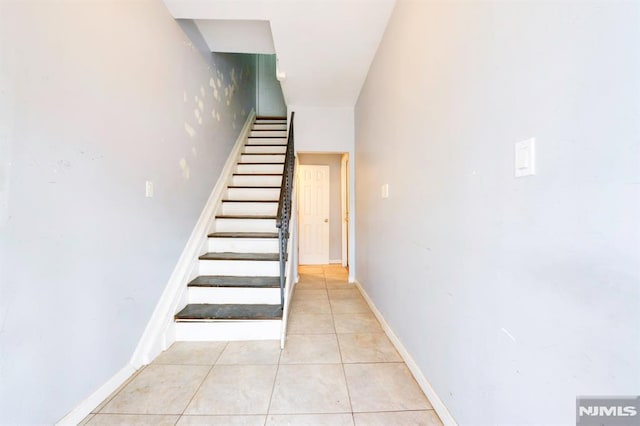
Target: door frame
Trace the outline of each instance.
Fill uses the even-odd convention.
[[[353,156],[351,152],[341,151],[298,151],[296,154],[296,167],[303,166],[299,162],[299,155],[336,155],[341,156],[341,183],[340,187],[341,211],[341,257],[339,261],[343,267],[349,267],[350,282],[354,282],[354,277],[353,273],[355,265],[354,260],[355,247],[354,246],[354,230],[352,225],[353,207],[354,209],[353,188],[354,183],[352,178],[353,168]],[[296,182],[297,187],[299,188],[299,182]],[[298,203],[300,199],[298,196]]]
[[[349,266],[349,241],[350,211],[349,207],[350,203],[349,182],[349,153],[343,153],[341,157],[341,219],[342,225],[341,229],[342,251],[341,250],[342,258],[342,266],[345,267]]]

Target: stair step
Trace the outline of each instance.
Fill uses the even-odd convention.
[[[242,161],[237,163],[239,165],[284,165],[284,162],[256,162]]]
[[[256,120],[282,120],[286,121],[288,117],[284,116],[275,116],[261,115],[257,115],[256,118]]]
[[[285,123],[279,123],[263,122],[254,123],[252,130],[287,130],[287,124]]]
[[[222,215],[249,215],[254,216],[273,215],[277,214],[278,204],[278,200],[268,201],[261,201],[239,200],[223,200],[220,210],[218,213]]]
[[[214,232],[276,232],[277,230],[275,216],[269,216],[254,214],[220,214],[222,215],[216,216]]]
[[[228,188],[232,188],[251,189],[264,189],[262,188],[269,189],[279,189],[282,187],[278,185],[229,185]]]
[[[240,159],[239,164],[266,164],[264,163],[273,164],[283,164],[285,160],[285,154],[283,153],[270,154],[260,153],[242,153]]]
[[[242,199],[223,199],[222,202],[225,203],[277,203],[280,201],[278,200],[262,200]],[[279,187],[276,188],[279,189]]]
[[[287,146],[283,144],[277,145],[259,144],[254,145],[245,145],[243,152],[245,154],[253,154],[276,155],[282,155],[286,154],[286,150]]]
[[[283,137],[248,137],[246,144],[245,142],[245,147],[249,146],[260,145],[267,145],[280,147],[284,146],[285,148],[287,145],[287,138]]]
[[[269,186],[276,186],[280,187],[282,183],[282,174],[248,174],[234,174],[232,178],[232,185],[241,186],[260,186],[264,185]]]
[[[264,145],[270,142],[279,142],[276,140],[280,140],[280,143],[286,145],[287,141],[287,137],[282,135],[264,135],[252,135],[248,136],[248,142],[254,142],[258,143],[263,142]]]
[[[193,321],[242,320],[280,320],[282,317],[282,309],[280,305],[255,304],[189,304],[174,316],[177,322]]]
[[[246,253],[224,252],[211,252],[203,254],[198,258],[201,260],[226,260],[249,261],[279,261],[279,253]]]
[[[254,164],[248,164],[238,163],[236,166],[236,173],[257,174],[268,174],[275,173],[282,174],[283,169],[284,167],[282,163]]]
[[[260,138],[267,137],[273,137],[286,138],[287,136],[287,131],[285,130],[251,130],[250,135],[252,137],[256,137]]]
[[[271,202],[277,202],[280,197],[280,187],[272,188],[267,188],[261,187],[259,188],[228,188],[224,197],[224,200],[241,202],[246,199],[246,202],[260,202],[264,201]]]
[[[215,232],[208,235],[208,237],[213,238],[278,238],[278,233],[274,232],[273,233],[269,232]]]
[[[187,285],[190,287],[234,287],[257,288],[280,288],[280,277],[264,277],[242,276],[198,276]]]
[[[275,220],[277,216],[267,215],[216,215],[217,220],[218,219],[250,219]]]
[[[264,232],[264,229],[258,230],[254,228],[254,232],[247,232],[246,228],[240,226],[230,231],[222,232],[213,232],[208,235],[207,246],[207,252],[263,253],[275,253],[279,251],[278,232]],[[275,213],[277,206],[270,210]]]

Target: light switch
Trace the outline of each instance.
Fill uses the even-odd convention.
[[[381,197],[384,198],[388,198],[389,196],[389,185],[387,184],[383,184],[381,188]]]
[[[520,177],[532,175],[535,175],[535,139],[533,138],[515,143],[515,177]]]
[[[154,194],[154,190],[153,183],[152,181],[146,181],[145,184],[145,197],[148,198],[152,198]]]

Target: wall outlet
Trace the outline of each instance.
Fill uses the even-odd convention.
[[[154,189],[153,182],[151,181],[146,181],[145,184],[145,197],[148,198],[152,198],[154,194]]]

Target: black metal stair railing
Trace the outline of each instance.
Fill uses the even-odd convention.
[[[284,310],[285,284],[286,279],[285,275],[287,255],[287,248],[289,237],[289,225],[292,213],[292,196],[294,172],[295,161],[294,140],[294,118],[295,112],[292,112],[290,120],[282,179],[276,221],[276,225],[278,229],[279,247],[280,281],[281,303]]]

